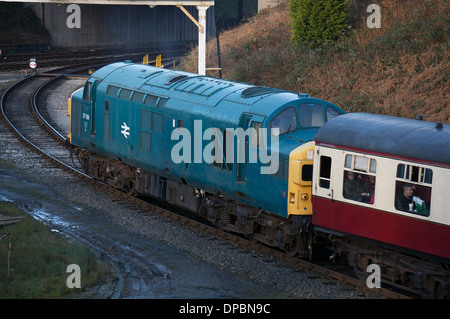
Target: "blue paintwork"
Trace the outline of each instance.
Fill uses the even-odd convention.
[[[213,193],[219,192],[229,199],[244,202],[255,207],[259,207],[282,216],[287,217],[288,161],[290,152],[303,143],[312,140],[317,131],[318,127],[304,129],[299,129],[279,136],[280,154],[280,170],[274,175],[264,175],[260,173],[261,163],[251,163],[240,165],[235,162],[229,169],[226,165],[219,167],[205,162],[193,163],[195,151],[192,141],[192,150],[191,163],[173,163],[171,156],[172,148],[181,140],[171,140],[171,134],[182,120],[184,129],[189,130],[194,141],[194,120],[202,120],[202,129],[215,128],[222,130],[241,127],[247,130],[247,118],[251,126],[254,121],[262,122],[262,128],[268,128],[273,118],[286,108],[293,107],[298,110],[298,105],[310,103],[321,104],[324,109],[331,108],[341,114],[345,112],[331,103],[302,94],[266,88],[261,88],[263,94],[243,98],[242,91],[251,88],[259,89],[249,84],[233,82],[184,72],[172,71],[139,64],[123,63],[114,63],[95,72],[87,82],[84,90],[75,93],[72,98],[72,143],[135,166],[181,182],[185,181],[191,185]],[[120,87],[119,96],[123,95],[125,88],[135,92],[132,97],[122,98],[107,95],[108,86]],[[146,94],[157,96],[156,105],[148,105],[144,104]],[[88,85],[91,85],[89,101],[82,101],[82,94],[86,94]],[[245,178],[238,180],[238,172],[245,168]],[[121,133],[125,124],[129,129],[129,137]],[[74,134],[76,124],[80,126],[80,135]],[[105,100],[109,100],[109,112],[105,111]],[[95,135],[91,128],[95,117]],[[211,140],[204,140],[202,150]],[[150,152],[145,141],[151,141]],[[75,117],[80,117],[81,121],[77,124]],[[95,105],[95,116],[91,111]],[[78,113],[75,109],[82,104]],[[109,120],[109,127],[104,125]],[[148,128],[141,128],[142,124]],[[326,111],[324,117],[326,122]]]

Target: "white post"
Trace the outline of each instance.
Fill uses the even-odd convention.
[[[199,23],[202,27],[203,28],[199,28],[199,35],[198,56],[198,74],[201,75],[205,75],[206,73],[206,12],[209,7],[208,5],[203,5],[201,6],[197,6],[197,8],[199,12]]]

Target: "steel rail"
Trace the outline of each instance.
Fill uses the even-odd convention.
[[[46,74],[46,76],[52,76],[52,78],[47,81],[40,86],[33,94],[31,98],[31,105],[33,114],[39,122],[43,124],[45,129],[53,136],[57,138],[63,144],[67,142],[67,138],[65,137],[57,130],[51,125],[50,125],[40,112],[37,106],[38,99],[42,92],[45,87],[49,85],[53,82],[65,77],[64,75],[50,74]]]
[[[5,123],[8,129],[20,140],[32,150],[45,159],[48,160],[54,164],[57,165],[66,170],[70,170],[74,171],[85,178],[92,179],[91,177],[83,172],[64,163],[53,156],[49,154],[33,143],[22,134],[19,130],[11,121],[6,114],[5,102],[7,98],[11,93],[14,90],[19,86],[36,78],[40,75],[36,74],[27,77],[17,82],[6,90],[2,96],[0,100],[0,115]]]

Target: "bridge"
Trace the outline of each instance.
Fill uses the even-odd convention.
[[[147,0],[25,0],[0,0],[0,2],[18,2],[42,4],[42,6],[34,9],[41,15],[41,19],[49,25],[59,25],[56,43],[69,40],[79,43],[88,39],[99,44],[105,43],[113,43],[116,37],[122,37],[118,44],[123,43],[123,38],[139,43],[148,38],[149,34],[155,33],[152,39],[156,39],[162,42],[185,42],[194,38],[193,34],[187,30],[189,26],[172,12],[163,11],[155,12],[149,12],[148,8],[154,9],[163,6],[169,6],[176,7],[191,20],[198,31],[198,45],[199,49],[198,60],[198,74],[205,75],[206,66],[207,10],[214,5],[214,0],[188,0],[178,1],[156,0],[151,1]],[[82,10],[86,9],[87,13],[83,13],[85,17],[89,17],[85,31],[80,28],[66,28],[67,6],[72,4],[82,5]],[[91,7],[97,5],[120,6],[145,6],[147,11],[144,15],[141,8],[137,10],[129,9],[125,10],[127,25],[122,24],[120,18],[124,12],[123,8],[112,10],[96,9]],[[131,29],[130,25],[131,21],[136,22],[142,26],[139,30]],[[184,7],[197,7],[198,17],[194,17],[192,11]],[[46,8],[43,4],[58,4],[55,6]],[[96,36],[95,32],[102,32],[104,36]],[[117,19],[108,19],[108,14]],[[213,22],[209,22],[210,27],[214,26]],[[91,6],[88,10],[86,6]],[[173,21],[168,21],[171,17]]]

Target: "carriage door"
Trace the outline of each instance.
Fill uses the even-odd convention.
[[[332,169],[333,161],[331,157],[324,154],[319,154],[322,152],[318,152],[315,157],[315,164],[318,165],[318,169],[315,173],[314,183],[313,190],[315,196],[314,197],[313,208],[314,206],[313,217],[313,221],[317,223],[317,211],[322,211],[331,212],[332,206],[333,196],[332,173]]]

